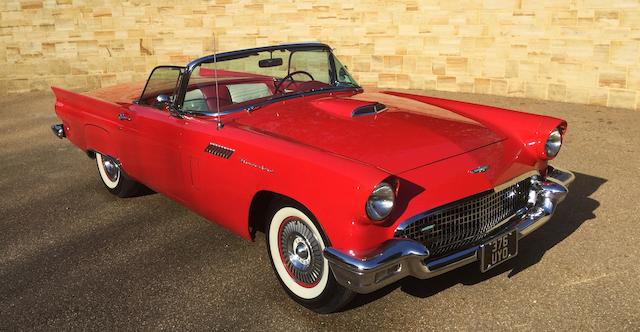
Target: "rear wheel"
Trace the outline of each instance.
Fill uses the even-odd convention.
[[[95,156],[99,174],[104,185],[111,193],[120,197],[129,197],[141,195],[151,191],[145,186],[132,179],[123,171],[119,162],[115,158],[95,152]]]
[[[337,283],[322,253],[327,242],[311,213],[298,204],[291,202],[278,202],[271,211],[271,218],[268,222],[266,233],[268,250],[273,269],[281,284],[291,298],[306,307],[319,313],[329,313],[339,310],[352,299],[354,293]]]

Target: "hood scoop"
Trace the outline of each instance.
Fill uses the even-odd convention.
[[[341,117],[352,118],[376,114],[386,110],[387,109],[386,105],[377,102],[357,100],[348,98],[334,98],[330,97],[315,100],[311,102],[312,105],[321,110]]]
[[[386,110],[386,105],[385,105],[381,103],[372,103],[374,104],[370,104],[358,107],[352,111],[352,117],[363,116],[365,115],[376,114]]]

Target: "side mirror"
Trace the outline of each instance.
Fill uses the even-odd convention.
[[[156,97],[156,102],[159,104],[165,105],[170,103],[170,98],[169,96],[164,94],[161,94]]]

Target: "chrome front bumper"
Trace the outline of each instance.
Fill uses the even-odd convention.
[[[369,293],[381,288],[407,276],[412,276],[422,279],[430,278],[468,264],[477,261],[481,245],[476,245],[440,258],[429,260],[430,252],[422,243],[413,240],[396,238],[386,241],[376,250],[364,257],[355,257],[330,247],[325,249],[324,254],[330,265],[336,280],[342,285],[358,293]],[[558,204],[565,198],[568,191],[567,187],[576,179],[572,172],[548,166],[546,180],[541,182],[537,195],[536,203],[531,207],[513,217],[508,221],[508,225],[513,225],[519,234],[519,238],[526,236],[547,222],[552,216]]]

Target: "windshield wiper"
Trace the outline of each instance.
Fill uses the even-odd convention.
[[[357,85],[349,83],[346,83],[350,85],[338,85],[310,90],[306,92],[313,92],[330,91],[334,90],[338,91],[352,89],[360,89],[361,87]]]
[[[256,104],[262,104],[277,101],[283,99],[287,99],[295,97],[302,96],[328,91],[338,91],[356,88],[361,88],[355,84],[352,86],[333,86],[314,89],[285,94],[277,95],[278,96],[273,96]]]

